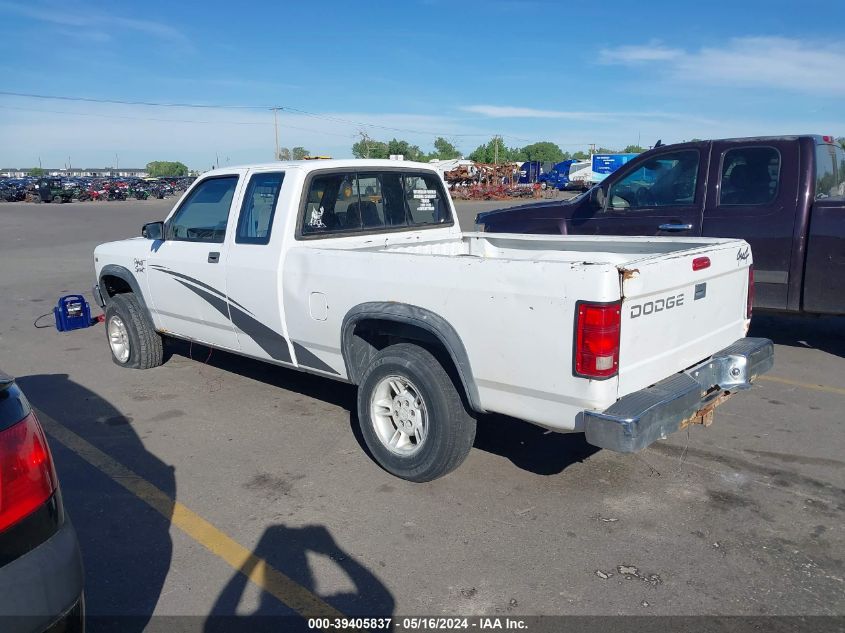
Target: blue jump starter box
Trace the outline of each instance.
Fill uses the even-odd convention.
[[[82,295],[68,295],[60,298],[57,305],[54,309],[55,324],[58,331],[63,332],[89,327],[91,323],[90,307]]]

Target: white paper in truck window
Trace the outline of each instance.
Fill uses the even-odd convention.
[[[437,198],[437,191],[429,189],[417,189],[413,190],[413,198],[421,201],[416,210],[425,211],[433,211],[434,207],[432,203],[432,200]]]

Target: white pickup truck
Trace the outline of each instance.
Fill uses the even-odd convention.
[[[476,413],[499,412],[560,432],[585,432],[590,444],[631,453],[693,422],[709,423],[715,406],[772,366],[774,349],[770,340],[747,338],[753,283],[750,248],[737,239],[630,237],[573,237],[462,233],[441,177],[428,165],[398,161],[336,160],[268,164],[215,170],[199,177],[164,221],[145,224],[141,237],[99,245],[94,251],[95,298],[105,310],[107,336],[114,362],[125,367],[150,368],[161,364],[163,337],[176,337],[357,385],[360,429],[375,459],[389,472],[412,481],[432,480],[459,466],[473,445]]]

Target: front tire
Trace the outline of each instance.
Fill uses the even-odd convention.
[[[131,293],[116,294],[108,300],[105,311],[105,319],[106,333],[113,361],[119,366],[137,369],[148,369],[161,365],[163,361],[163,344],[162,337],[152,327],[135,295]]]
[[[361,432],[373,457],[384,469],[400,478],[416,482],[430,481],[445,475],[459,466],[465,459],[473,444],[477,423],[465,406],[457,387],[443,366],[428,350],[414,344],[400,343],[386,348],[378,353],[364,372],[358,390],[358,416]]]

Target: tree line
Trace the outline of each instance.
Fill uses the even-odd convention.
[[[546,141],[534,143],[521,147],[507,147],[500,136],[492,138],[486,143],[479,146],[466,157],[480,163],[537,161],[546,162],[558,162],[569,159],[587,160],[590,154],[582,150],[572,153],[564,151],[555,143]],[[388,158],[392,155],[401,155],[407,160],[426,162],[434,159],[448,160],[462,157],[462,153],[449,140],[438,136],[433,143],[434,151],[426,153],[418,146],[407,141],[394,138],[389,141],[379,141],[362,134],[362,139],[353,144],[352,149],[354,158]],[[639,153],[646,150],[638,145],[629,145],[622,150],[613,150],[605,148],[597,148],[595,153]]]
[[[433,143],[434,151],[429,153],[424,152],[420,147],[407,141],[394,138],[389,141],[379,141],[362,134],[362,138],[351,146],[354,158],[367,158],[386,159],[393,155],[401,155],[407,160],[425,162],[435,159],[446,160],[459,158],[462,154],[453,144],[443,137],[437,137]]]

